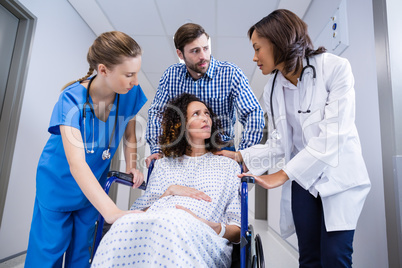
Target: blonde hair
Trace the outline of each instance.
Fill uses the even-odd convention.
[[[84,77],[70,82],[65,85],[62,90],[74,83],[83,81],[89,78],[97,68],[99,64],[104,64],[107,68],[111,69],[115,66],[121,64],[125,57],[136,57],[141,55],[142,51],[140,47],[136,41],[125,33],[117,31],[109,31],[111,32],[106,32],[97,37],[91,47],[89,48],[87,56],[87,60],[89,64],[89,71]]]

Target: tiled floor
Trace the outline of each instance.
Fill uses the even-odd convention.
[[[262,220],[256,220],[250,219],[250,224],[253,225],[255,234],[260,234],[263,244],[265,267],[270,268],[270,267],[277,268],[297,268],[298,264],[297,257],[298,259],[297,253],[293,248],[285,243],[281,242],[281,238],[274,232],[267,229],[267,222]],[[25,254],[18,257],[2,263],[0,263],[0,268],[23,268],[24,266]]]

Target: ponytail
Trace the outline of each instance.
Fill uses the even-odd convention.
[[[94,70],[93,68],[89,68],[89,72],[88,70],[87,75],[81,78],[70,82],[63,86],[62,90],[60,91],[62,91],[69,86],[77,82],[79,82],[83,81],[87,79],[93,74]]]
[[[106,67],[111,69],[115,66],[122,63],[125,58],[137,57],[141,55],[142,51],[140,47],[136,41],[128,35],[122,32],[116,31],[111,31],[103,33],[97,37],[92,45],[89,49],[87,55],[87,60],[89,64],[89,70],[86,76],[71,82],[67,83],[62,89],[63,90],[76,82],[80,82],[85,80],[90,77],[97,68],[99,64],[104,64]]]

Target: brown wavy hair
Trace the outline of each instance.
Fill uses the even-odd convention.
[[[320,54],[327,50],[323,47],[319,47],[315,51],[307,30],[307,24],[291,11],[284,9],[279,9],[274,11],[267,16],[263,18],[249,29],[248,36],[251,39],[253,33],[256,32],[259,36],[267,39],[273,44],[274,64],[277,65],[283,62],[285,75],[289,73],[297,74],[298,71],[303,68],[303,60],[304,58]]]
[[[211,133],[211,137],[205,140],[205,146],[207,151],[212,152],[216,152],[223,145],[222,138],[222,132],[221,123],[216,114],[212,111],[210,107],[193,94],[184,93],[173,99],[166,105],[162,114],[162,133],[159,137],[159,142],[164,156],[168,156],[179,157],[191,151],[191,146],[188,142],[185,135],[187,118],[187,108],[190,103],[195,101],[203,103],[209,111],[212,120]]]
[[[111,31],[103,33],[97,37],[89,49],[87,55],[87,60],[89,64],[89,70],[87,74],[83,77],[76,80],[70,82],[65,85],[62,89],[63,90],[70,85],[76,82],[80,82],[85,80],[91,76],[97,68],[99,64],[104,64],[107,68],[111,69],[115,66],[121,64],[126,57],[132,57],[134,58],[142,54],[141,48],[135,40],[128,35],[122,32],[116,31]]]
[[[203,27],[197,24],[193,23],[187,23],[183,25],[176,31],[176,32],[174,36],[174,42],[176,49],[179,49],[183,54],[184,52],[184,46],[190,43],[201,36],[201,35],[205,34],[209,40],[209,36],[205,31]]]

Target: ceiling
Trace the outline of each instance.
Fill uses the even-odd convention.
[[[179,60],[173,42],[173,34],[183,23],[192,22],[202,25],[211,38],[211,50],[214,57],[219,60],[232,62],[239,66],[248,78],[255,94],[260,99],[267,78],[262,75],[252,60],[253,56],[253,50],[246,33],[250,27],[272,11],[278,8],[286,8],[303,17],[310,4],[311,0],[207,0],[200,1],[186,0],[68,0],[97,36],[105,31],[116,30],[127,33],[137,41],[143,49],[142,66],[140,76],[140,83],[148,98],[152,100],[155,94],[160,77],[166,68]]]

